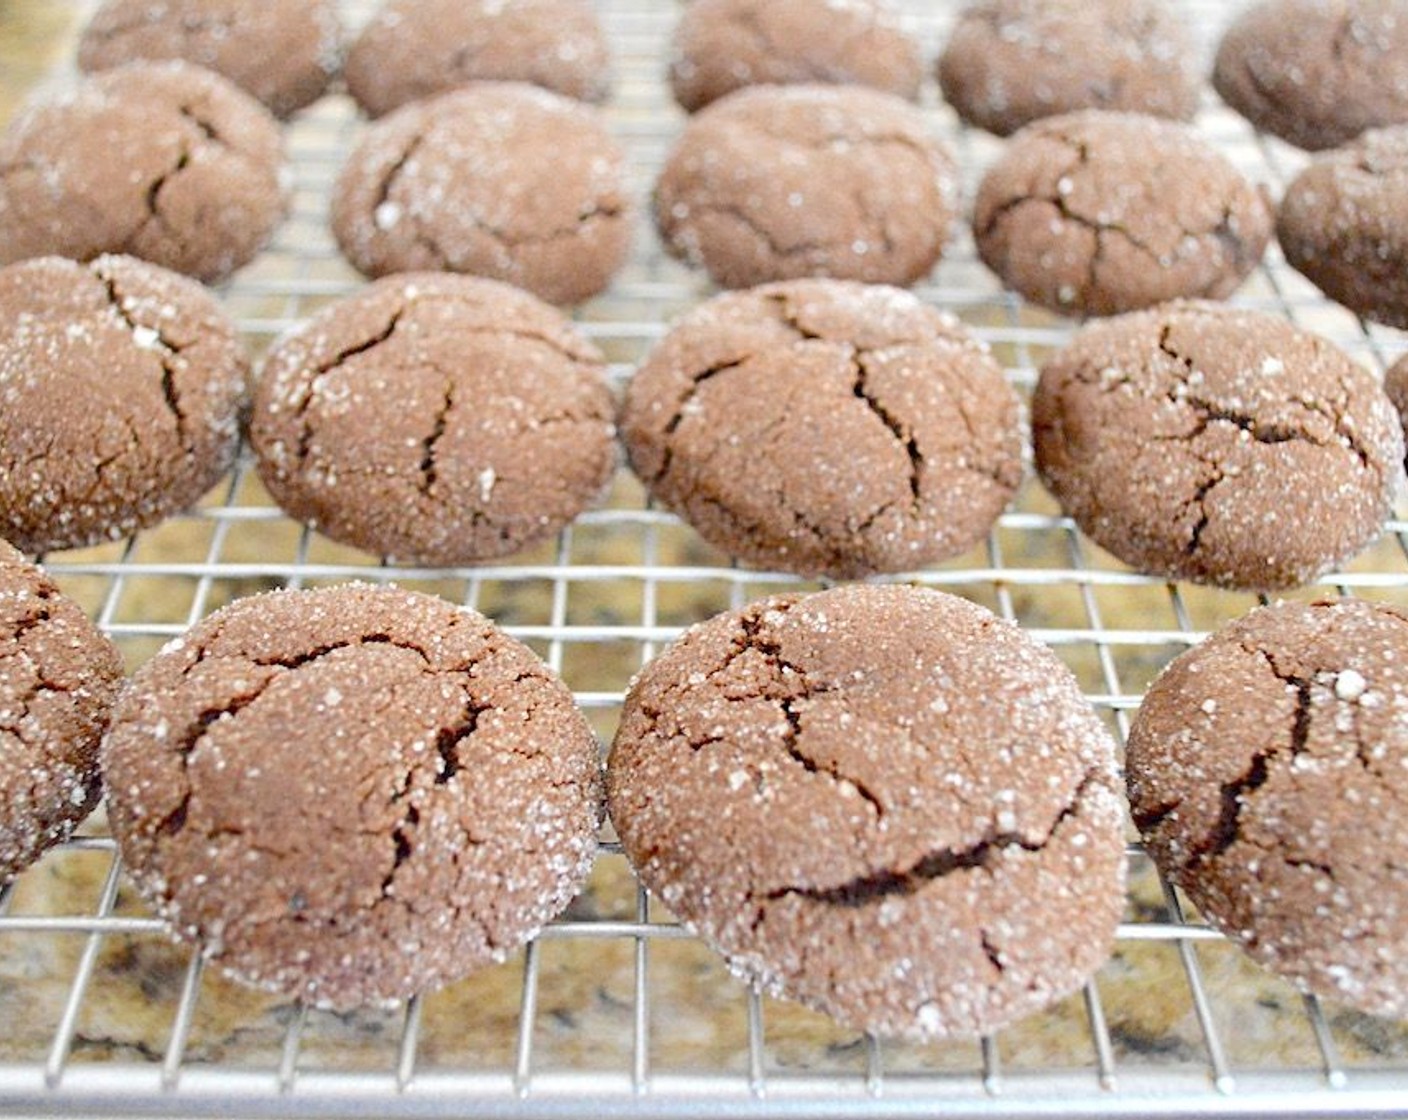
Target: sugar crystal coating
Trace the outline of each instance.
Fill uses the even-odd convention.
[[[1286,189],[1277,214],[1277,234],[1288,263],[1308,277],[1332,299],[1369,318],[1401,328],[1408,327],[1408,125],[1368,131],[1341,148],[1323,154],[1297,175]]]
[[[771,598],[692,628],[633,681],[608,766],[608,803],[624,848],[645,885],[746,979],[826,1012],[850,1028],[921,1038],[979,1035],[1047,1005],[1078,987],[1106,959],[1123,903],[1124,853],[1113,741],[1052,652],[982,608],[943,593],[900,586],[851,585],[813,595]]]
[[[110,819],[127,867],[141,891],[180,939],[198,941],[205,957],[240,981],[338,1010],[407,998],[502,959],[568,904],[591,867],[600,808],[598,753],[594,737],[564,686],[533,653],[477,613],[397,588],[351,584],[309,591],[279,591],[237,601],[212,615],[136,672],[103,745]]]
[[[103,0],[83,31],[78,44],[78,65],[85,71],[105,70],[133,60],[184,60],[220,73],[265,104],[273,114],[283,119],[321,97],[341,64],[341,28],[335,0],[120,0]]]
[[[1004,136],[1037,119],[1083,109],[1120,110],[1182,120],[1191,119],[1197,108],[1200,83],[1195,69],[1196,54],[1183,28],[1161,0],[978,0],[964,8],[937,63],[937,73],[944,95],[965,121]]]
[[[621,413],[622,436],[633,467],[656,499],[685,516],[708,540],[751,565],[843,578],[915,568],[961,552],[983,537],[1022,479],[1021,404],[986,348],[952,319],[897,288],[832,280],[796,280],[715,297],[677,323],[630,381]]]
[[[1014,136],[981,181],[971,224],[980,257],[1006,284],[1031,301],[1060,312],[1109,315],[1180,297],[1222,298],[1232,293],[1260,261],[1272,229],[1272,213],[1265,196],[1189,126],[1137,114],[1091,110],[1038,120]]]
[[[97,748],[120,688],[123,670],[119,653],[71,600],[64,596],[44,571],[0,540],[0,883],[8,882],[49,848],[63,841],[98,804],[101,788]]]
[[[0,534],[30,553],[83,546],[128,535],[196,502],[229,468],[237,450],[240,414],[246,400],[248,361],[234,326],[210,293],[192,280],[131,257],[103,256],[87,264],[51,257],[23,261],[0,270]]]
[[[108,252],[134,255],[208,282],[219,281],[254,258],[284,215],[287,201],[281,180],[282,142],[277,123],[257,101],[220,75],[182,61],[134,62],[89,76],[60,96],[36,96],[0,135],[0,264],[54,253],[84,261]]]
[[[1237,939],[1256,960],[1301,987],[1375,1015],[1408,1016],[1408,782],[1408,612],[1387,604],[1348,599],[1263,607],[1232,623],[1173,661],[1151,687],[1130,731],[1127,762],[1130,799],[1135,819],[1155,860],[1218,929]]]
[[[1227,29],[1216,53],[1212,82],[1224,100],[1258,127],[1305,149],[1317,150],[1339,146],[1370,128],[1408,122],[1408,4],[1401,0],[1264,0],[1245,9]]]
[[[554,304],[576,304],[603,290],[623,262],[630,245],[632,209],[624,187],[624,157],[596,110],[536,87],[520,83],[486,82],[409,104],[373,124],[350,154],[332,191],[332,229],[350,263],[369,276],[408,271],[444,271],[474,274],[515,284]]]
[[[266,357],[255,392],[248,433],[264,483],[284,510],[334,538],[397,560],[438,565],[474,563],[509,554],[553,534],[602,493],[616,466],[612,396],[604,378],[601,354],[557,310],[506,284],[456,275],[412,273],[382,279],[324,311],[277,343]]]
[[[1296,586],[1352,556],[1378,536],[1403,478],[1403,434],[1391,404],[1373,377],[1330,343],[1275,316],[1189,300],[1091,323],[1043,366],[1031,406],[1037,469],[1066,512],[1098,543],[1143,572],[1229,587],[1265,591]]]
[[[379,7],[349,49],[345,70],[349,92],[368,114],[376,118],[404,105],[480,81],[526,82],[578,100],[601,102],[610,89],[610,52],[591,0],[388,0]]]
[[[669,78],[675,98],[690,113],[735,90],[751,85],[815,83],[866,85],[913,101],[918,97],[923,71],[919,45],[906,30],[897,10],[886,0],[695,0],[684,9],[672,39]]]
[[[940,256],[958,207],[955,167],[948,151],[931,135],[919,109],[897,97],[857,86],[796,85],[746,88],[722,98],[694,116],[669,155],[657,181],[653,201],[656,223],[670,253],[706,270],[721,287],[745,287],[771,281],[815,275],[908,286],[928,273]]]

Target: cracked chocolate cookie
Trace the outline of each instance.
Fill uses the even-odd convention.
[[[1123,904],[1122,808],[1112,740],[1059,659],[1016,627],[964,599],[916,587],[851,585],[809,596],[772,598],[696,626],[641,673],[630,689],[608,765],[608,805],[625,851],[646,886],[746,979],[826,1012],[850,1028],[926,1039],[986,1034],[1075,990],[1106,960]]]
[[[1294,178],[1284,194],[1277,216],[1277,235],[1288,262],[1317,285],[1326,295],[1366,318],[1408,329],[1408,127],[1372,130],[1344,147],[1319,157]]]
[[[676,101],[691,113],[727,94],[746,86],[815,83],[868,86],[909,100],[917,100],[924,70],[918,44],[902,25],[899,15],[887,0],[694,0],[684,10],[673,36],[669,78]]]
[[[1408,874],[1403,867],[1408,840],[1408,614],[1398,607],[1347,599],[1312,603],[1284,603],[1254,611],[1174,660],[1149,690],[1129,735],[1127,763],[1132,813],[1154,859],[1212,923],[1239,941],[1256,960],[1304,988],[1373,1014],[1408,1017]]]
[[[332,201],[332,229],[347,259],[367,276],[421,270],[469,273],[513,283],[555,304],[576,304],[603,290],[624,260],[630,244],[632,211],[623,182],[624,154],[607,133],[600,115],[589,107],[526,84],[482,83],[405,107],[375,123],[348,158],[335,186]]]
[[[945,148],[929,134],[920,110],[897,97],[860,87],[801,85],[744,89],[723,98],[692,118],[667,160],[654,190],[654,214],[668,251],[706,270],[721,287],[735,288],[806,276],[828,276],[876,283],[911,284],[927,274],[939,258],[959,205],[954,163]]]
[[[532,652],[476,613],[424,595],[354,584],[311,591],[281,591],[243,599],[210,616],[136,672],[102,747],[112,827],[128,870],[144,895],[178,937],[199,942],[205,957],[242,982],[338,1009],[408,998],[501,960],[568,904],[590,869],[601,810],[597,742],[566,688]]]
[[[349,49],[344,72],[350,94],[371,117],[379,117],[406,104],[481,81],[527,82],[567,97],[592,102],[604,101],[610,89],[610,52],[591,0],[388,0],[376,12]]]
[[[1212,82],[1223,100],[1257,127],[1305,149],[1318,150],[1342,145],[1369,128],[1408,122],[1408,4],[1401,0],[1267,0],[1244,11],[1227,29],[1217,51]]]
[[[1037,121],[1016,135],[982,180],[974,208],[973,231],[980,257],[1006,284],[1030,301],[1065,314],[1110,315],[1179,297],[1222,298],[1232,293],[1260,261],[1273,226],[1268,200],[1219,153],[1186,126],[1141,115],[1091,110]]]
[[[249,433],[261,477],[280,507],[335,539],[397,560],[434,565],[469,564],[510,554],[557,531],[604,491],[616,464],[612,399],[598,350],[578,335],[559,312],[524,292],[493,281],[443,274],[411,274],[386,278],[325,310],[270,350],[256,386]]]
[[[1326,341],[1273,316],[1201,302],[1180,302],[1086,326],[1042,368],[1031,406],[1036,465],[1048,488],[1089,536],[1122,560],[1150,574],[1248,590],[1275,590],[1299,585],[1352,556],[1378,536],[1402,477],[1403,435],[1392,407],[1374,377]]]
[[[0,535],[30,554],[124,537],[194,503],[229,469],[237,450],[239,421],[247,390],[247,359],[234,327],[211,295],[195,282],[132,257],[103,256],[86,265],[52,256],[0,268],[0,492]]]
[[[633,468],[659,502],[684,516],[707,540],[751,565],[840,578],[912,569],[962,552],[983,538],[1022,480],[1021,404],[988,351],[953,319],[898,289],[831,280],[799,280],[717,296],[677,323],[630,381],[621,415],[622,436]]]
[[[120,654],[76,604],[63,595],[44,571],[0,540],[0,884],[4,884],[65,838],[98,804],[101,786],[97,749],[123,678]]]
[[[267,106],[278,117],[285,118],[321,97],[340,65],[341,29],[334,0],[173,0],[104,0],[82,33],[78,46],[78,66],[85,71],[105,70],[131,61],[182,59],[220,73]]]
[[[1397,412],[1406,432],[1408,432],[1408,354],[1404,354],[1386,370],[1383,384],[1387,395]]]
[[[1181,120],[1192,119],[1198,106],[1201,79],[1193,66],[1196,56],[1184,30],[1159,0],[978,0],[963,10],[936,67],[943,95],[964,121],[1005,137],[1036,119],[1084,109],[1128,111]]]
[[[183,62],[130,64],[87,77],[69,94],[32,101],[0,136],[0,264],[52,254],[85,261],[105,253],[128,253],[212,283],[254,259],[283,216],[286,201],[281,182],[281,139],[277,123],[259,103],[218,74]]]

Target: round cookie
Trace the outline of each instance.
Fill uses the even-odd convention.
[[[629,691],[608,765],[608,805],[623,847],[645,886],[724,957],[735,974],[827,1013],[849,1028],[924,1039],[986,1034],[1077,989],[1105,961],[1123,905],[1124,851],[1113,741],[1058,658],[1015,626],[960,598],[914,587],[849,585],[810,596],[772,598],[696,626],[641,673]]]
[[[1042,368],[1031,406],[1037,470],[1062,507],[1092,539],[1130,565],[1151,574],[1250,591],[1295,587],[1349,558],[1378,536],[1402,477],[1403,436],[1394,411],[1374,377],[1324,340],[1273,316],[1210,303],[1179,302],[1089,325]]]
[[[0,885],[11,880],[45,851],[66,839],[98,803],[101,787],[97,749],[123,678],[120,655],[77,605],[62,594],[45,572],[0,540]]]
[[[248,435],[265,485],[284,510],[338,540],[393,559],[431,565],[471,564],[509,554],[556,532],[603,492],[616,465],[612,400],[598,350],[579,336],[560,313],[526,293],[496,282],[446,274],[410,274],[386,278],[326,309],[269,351],[255,390]]]
[[[220,73],[263,103],[276,117],[285,118],[322,96],[340,65],[341,29],[334,0],[146,0],[103,0],[80,36],[77,58],[80,69],[88,72],[108,69],[130,61],[183,59]]]
[[[695,0],[686,7],[673,35],[669,79],[676,102],[691,113],[727,94],[750,85],[815,83],[864,85],[910,100],[917,100],[924,71],[918,43],[908,34],[890,0]]]
[[[966,122],[1005,137],[1036,119],[1084,109],[1128,111],[1181,120],[1191,119],[1198,108],[1201,79],[1196,70],[1196,55],[1183,28],[1159,0],[977,0],[963,10],[938,61],[937,74],[944,97]]]
[[[601,102],[610,90],[610,57],[608,45],[590,0],[388,0],[375,13],[349,49],[344,70],[349,93],[370,116],[379,117],[406,104],[481,81],[527,82],[577,100]]]
[[[1314,603],[1283,603],[1253,611],[1174,660],[1149,690],[1129,735],[1127,765],[1132,814],[1155,861],[1213,924],[1240,942],[1255,959],[1303,988],[1382,1016],[1408,1017],[1408,878],[1403,858],[1408,849],[1408,613],[1397,607],[1349,599]]]
[[[823,276],[908,286],[928,273],[939,258],[959,205],[954,163],[946,149],[930,135],[920,110],[897,97],[856,86],[751,87],[726,96],[692,118],[668,158],[655,187],[653,213],[668,251],[706,270],[719,286],[733,288],[807,276]]]
[[[239,421],[247,389],[247,359],[232,323],[209,293],[193,281],[132,257],[103,256],[87,265],[49,256],[0,268],[0,495],[0,535],[31,554],[124,537],[194,503],[230,468],[237,450]]]
[[[1389,399],[1395,408],[1406,432],[1408,429],[1408,354],[1404,354],[1387,369],[1384,378],[1384,388]]]
[[[750,565],[841,578],[911,569],[960,553],[983,538],[1022,480],[1021,404],[997,363],[952,317],[928,307],[906,291],[833,280],[799,280],[717,296],[678,322],[630,381],[619,422],[631,463],[656,500],[685,517],[707,540]]]
[[[1401,328],[1408,327],[1408,129],[1408,125],[1367,132],[1344,147],[1318,157],[1290,182],[1277,213],[1277,235],[1288,262],[1315,283],[1326,295],[1367,318]]]
[[[1032,302],[1065,314],[1110,315],[1179,297],[1223,298],[1236,289],[1260,260],[1271,233],[1272,211],[1263,194],[1246,181],[1229,161],[1186,126],[1141,115],[1091,110],[1034,122],[1012,139],[981,181],[974,209],[973,230],[979,255],[1004,283]]]
[[[1369,128],[1408,122],[1408,4],[1401,0],[1265,0],[1245,10],[1227,29],[1217,51],[1212,80],[1220,97],[1257,127],[1305,149],[1316,150],[1340,146]]]
[[[50,254],[85,260],[110,252],[131,254],[211,283],[249,262],[265,244],[284,214],[286,200],[281,181],[281,139],[277,123],[257,101],[217,74],[183,62],[134,63],[87,77],[65,96],[32,101],[0,136],[0,264]]]
[[[576,304],[605,289],[629,250],[632,214],[623,180],[624,157],[595,110],[535,87],[514,83],[484,83],[406,106],[373,125],[351,153],[334,187],[331,224],[341,249],[354,266],[369,276],[421,270],[471,273],[513,283],[555,304]]]
[[[137,671],[102,746],[112,827],[126,866],[142,893],[178,937],[199,942],[203,956],[240,981],[338,1010],[403,999],[501,960],[568,904],[590,868],[601,807],[597,743],[566,688],[533,653],[479,615],[425,595],[355,584],[310,591],[280,591],[239,600],[208,618]]]

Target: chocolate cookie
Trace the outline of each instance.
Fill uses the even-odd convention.
[[[1134,817],[1159,868],[1184,889],[1211,923],[1239,941],[1258,961],[1309,991],[1347,1002],[1371,1014],[1408,1017],[1408,871],[1408,720],[1408,613],[1396,607],[1356,600],[1282,604],[1253,611],[1174,660],[1149,690],[1128,738],[1128,781]]]
[[[959,206],[954,164],[946,149],[930,135],[920,110],[896,97],[860,87],[803,85],[741,89],[694,116],[667,160],[654,191],[655,220],[669,251],[705,269],[720,286],[734,288],[807,275],[906,285],[926,275],[938,259]]]
[[[982,179],[974,209],[973,230],[980,258],[1010,287],[1033,302],[1066,314],[1113,315],[1178,297],[1223,298],[1235,290],[1259,262],[1271,233],[1272,215],[1268,201],[1225,158],[1187,126],[1139,115],[1091,110],[1038,121],[1019,132]]]
[[[1319,287],[1326,295],[1365,317],[1401,328],[1408,327],[1408,125],[1368,132],[1344,147],[1317,158],[1289,184],[1277,214],[1277,234],[1287,261]]]
[[[481,81],[526,82],[578,100],[602,102],[610,90],[610,51],[590,0],[389,0],[373,16],[349,49],[344,72],[349,92],[369,115],[379,117],[403,105]]]
[[[1086,326],[1042,368],[1031,407],[1037,469],[1062,506],[1094,540],[1124,561],[1147,573],[1253,591],[1294,587],[1350,557],[1378,536],[1402,477],[1403,436],[1392,407],[1373,377],[1328,342],[1273,316],[1208,303],[1180,302]]]
[[[514,283],[557,305],[579,303],[604,289],[629,252],[632,216],[623,181],[623,154],[594,110],[536,87],[513,83],[485,83],[409,105],[373,125],[350,155],[335,185],[332,201],[332,229],[350,263],[367,275],[423,270],[471,273]]]
[[[937,74],[944,96],[964,121],[1005,137],[1033,120],[1083,109],[1129,111],[1182,120],[1191,119],[1197,110],[1201,81],[1194,64],[1196,56],[1182,27],[1159,0],[977,0],[962,11],[937,65]]]
[[[338,540],[391,558],[431,565],[467,564],[503,556],[556,532],[603,491],[615,467],[614,406],[597,349],[574,332],[562,314],[527,294],[497,282],[445,274],[411,274],[387,278],[326,309],[270,350],[255,391],[249,436],[264,484],[284,510]]]
[[[211,283],[225,277],[257,255],[284,214],[286,200],[281,183],[281,139],[277,123],[257,101],[215,73],[183,62],[133,63],[85,78],[70,94],[31,102],[0,137],[0,264],[51,254],[85,260],[110,252],[135,255]]]
[[[211,616],[136,672],[102,747],[113,831],[132,879],[178,937],[199,941],[204,956],[243,982],[339,1009],[406,998],[504,958],[565,906],[584,880],[593,856],[600,798],[597,744],[564,685],[528,650],[478,614],[421,594],[355,584],[310,591],[281,591],[240,600]]]
[[[1406,431],[1408,431],[1408,354],[1405,354],[1390,366],[1385,373],[1384,386],[1387,396],[1395,408]]]
[[[749,85],[819,83],[868,86],[912,101],[918,97],[924,69],[918,44],[905,29],[889,0],[696,0],[685,8],[673,36],[669,78],[676,101],[690,113],[731,92]]]
[[[83,71],[105,70],[131,61],[182,59],[220,73],[263,103],[278,117],[285,118],[322,96],[340,64],[341,32],[335,0],[154,0],[104,0],[80,36],[77,63]]]
[[[77,605],[62,594],[45,572],[0,540],[0,884],[6,883],[50,848],[66,839],[98,803],[101,787],[97,750],[123,677],[120,655]]]
[[[1408,122],[1408,4],[1401,0],[1266,0],[1244,11],[1227,29],[1216,54],[1212,83],[1225,101],[1257,127],[1303,148],[1317,150],[1339,146],[1372,127]]]
[[[50,256],[0,268],[0,497],[0,534],[31,554],[123,537],[197,501],[228,470],[237,450],[239,420],[246,393],[247,361],[234,327],[210,294],[193,281],[129,257],[101,257],[86,265]]]
[[[1022,480],[1020,402],[986,348],[951,318],[898,289],[830,280],[800,280],[717,296],[678,322],[630,381],[621,416],[622,436],[633,467],[656,500],[687,518],[707,540],[751,565],[843,578],[910,569],[960,553],[983,538]]]
[[[1123,905],[1124,852],[1113,742],[1058,658],[1019,629],[962,598],[912,587],[851,585],[809,596],[772,598],[696,626],[640,674],[628,694],[608,767],[608,805],[624,849],[644,884],[687,925],[726,957],[731,970],[773,992],[818,1008],[851,1028],[927,1039],[988,1033],[1080,987],[1106,959]]]

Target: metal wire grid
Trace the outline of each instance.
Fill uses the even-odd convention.
[[[138,1058],[120,1049],[99,1061],[78,1058],[83,1026],[113,975],[102,963],[105,947],[122,938],[160,940],[161,923],[123,901],[123,879],[114,846],[99,825],[0,892],[0,956],[25,943],[82,940],[71,977],[30,977],[61,996],[41,1053],[23,1052],[0,1031],[0,1111],[39,1113],[321,1115],[946,1115],[1355,1114],[1408,1112],[1408,1037],[1394,1034],[1370,1061],[1344,1061],[1339,1019],[1312,998],[1291,998],[1314,1043],[1309,1060],[1236,1062],[1223,1023],[1233,996],[1209,981],[1199,947],[1222,939],[1192,917],[1166,882],[1153,918],[1133,907],[1119,934],[1122,949],[1150,943],[1176,952],[1198,1053],[1134,1061],[1105,1007],[1112,994],[1155,995],[1152,976],[1099,977],[1084,990],[1071,1021],[1080,1038],[1063,1060],[1005,1063],[1003,1036],[922,1055],[866,1036],[846,1070],[828,1069],[824,1027],[803,1023],[816,1055],[783,1058],[774,1022],[790,1013],[752,991],[741,993],[744,1044],[728,1063],[662,1068],[660,1026],[685,1008],[660,1008],[656,992],[676,965],[660,959],[663,946],[693,940],[635,888],[616,912],[560,919],[522,952],[512,1046],[498,1063],[430,1068],[424,1054],[428,1025],[422,999],[381,1019],[385,1054],[344,1069],[310,1062],[304,1042],[324,1017],[300,1008],[275,1009],[282,1035],[254,1066],[191,1057],[199,1009],[223,997],[190,954],[161,1013],[169,1026]],[[61,585],[87,595],[100,625],[137,660],[229,598],[250,589],[365,578],[430,588],[491,612],[563,674],[603,735],[609,734],[629,673],[692,620],[800,581],[784,575],[740,570],[697,544],[672,516],[649,509],[628,481],[619,485],[609,507],[586,515],[551,546],[512,563],[452,571],[387,568],[300,531],[267,503],[246,459],[202,510],[118,546],[47,558]],[[1129,572],[1092,548],[1031,484],[979,551],[905,578],[975,597],[1050,644],[1076,668],[1088,696],[1122,736],[1153,668],[1256,600],[1164,584]],[[293,125],[288,138],[298,180],[294,212],[270,251],[228,288],[225,300],[256,349],[358,283],[338,258],[325,228],[327,189],[359,126],[346,100],[326,100]],[[617,1061],[608,1068],[547,1062],[542,1053],[543,952],[558,943],[629,949],[629,991]],[[607,114],[629,151],[637,194],[643,199],[679,123],[660,82],[664,46],[677,4],[615,0],[602,8],[618,61],[617,95]],[[957,313],[994,347],[1016,385],[1029,388],[1042,355],[1068,338],[1072,325],[1022,307],[983,271],[963,234],[920,295]],[[666,259],[643,228],[632,263],[609,293],[579,313],[580,327],[606,350],[621,380],[674,316],[708,294],[704,282]],[[1331,307],[1285,265],[1275,248],[1238,300],[1320,330],[1380,369],[1400,345],[1396,336]],[[1279,190],[1303,159],[1209,102],[1199,123],[1236,164]],[[1314,590],[1408,601],[1408,522],[1393,521],[1383,544]],[[16,901],[42,872],[83,858],[106,860],[93,905],[51,912]],[[954,144],[971,190],[998,147],[993,139],[966,131],[930,100],[933,123]],[[956,6],[909,3],[931,54]],[[1228,16],[1215,0],[1183,5],[1209,41]],[[612,613],[611,595],[634,603],[634,618]],[[1131,869],[1150,879],[1146,858],[1131,844]],[[619,847],[606,842],[600,862],[620,861]],[[354,27],[369,4],[349,4]]]

